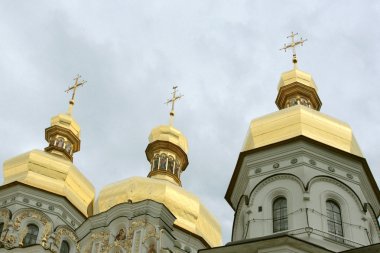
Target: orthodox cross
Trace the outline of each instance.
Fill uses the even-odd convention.
[[[69,114],[73,113],[72,112],[72,108],[74,104],[74,100],[77,88],[84,85],[87,81],[83,80],[78,80],[82,77],[78,74],[73,80],[75,81],[75,84],[67,89],[65,92],[68,93],[72,90],[73,91],[71,101],[70,99],[69,105],[70,103],[69,110]]]
[[[299,33],[295,33],[291,32],[291,35],[287,36],[287,38],[291,38],[291,43],[287,44],[285,43],[283,48],[279,49],[282,50],[284,50],[286,52],[287,49],[292,48],[293,58],[294,67],[296,68],[297,67],[297,63],[296,50],[295,51],[296,46],[300,45],[303,46],[303,43],[308,40],[306,39],[302,39],[302,36],[299,41],[295,41],[295,36],[299,35],[297,34]]]
[[[168,104],[171,103],[172,108],[171,106],[170,119],[170,124],[172,127],[173,123],[174,113],[174,108],[176,100],[178,100],[182,97],[184,96],[182,95],[178,95],[177,97],[176,93],[177,95],[177,90],[178,86],[174,86],[173,89],[172,95],[173,95],[171,99],[167,99],[167,102],[164,104]]]

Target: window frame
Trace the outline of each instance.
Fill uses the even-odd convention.
[[[39,226],[33,223],[29,223],[26,227],[27,228],[27,232],[24,237],[22,242],[24,247],[31,246],[37,244],[39,233]],[[31,231],[31,228],[35,229],[33,230],[35,231]],[[29,241],[27,243],[26,240],[28,240]],[[28,236],[28,239],[27,238]]]
[[[62,240],[60,247],[60,251],[58,252],[63,253],[70,253],[70,247],[71,249],[70,244],[67,240]],[[62,252],[63,248],[64,243],[67,247],[67,251],[63,251]]]
[[[285,231],[289,229],[289,225],[287,207],[287,198],[283,196],[279,196],[273,200],[272,207],[272,220],[273,224],[272,228],[274,233]],[[276,204],[279,202],[282,201],[277,208]],[[279,215],[274,214],[278,211]],[[279,226],[276,225],[278,224]]]
[[[328,199],[325,201],[326,207],[327,228],[328,233],[331,234],[331,238],[337,241],[344,242],[343,238],[344,236],[343,224],[342,217],[342,209],[338,202],[332,199]],[[333,210],[335,206],[337,211]],[[332,215],[328,215],[331,211]],[[330,211],[329,207],[332,206],[332,207]],[[338,233],[340,229],[341,233]],[[333,227],[333,229],[329,228]],[[333,235],[338,235],[336,236]]]

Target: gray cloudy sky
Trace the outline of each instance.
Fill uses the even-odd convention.
[[[177,104],[175,126],[188,137],[190,165],[181,178],[186,189],[197,194],[222,225],[224,242],[229,241],[234,213],[223,198],[237,160],[250,120],[277,110],[274,102],[277,92],[277,84],[281,73],[291,68],[291,55],[277,50],[287,41],[286,36],[293,30],[309,40],[298,52],[300,68],[312,74],[318,86],[323,105],[321,111],[349,123],[352,127],[376,179],[380,184],[380,98],[380,1],[319,0],[315,1],[218,1],[214,0],[130,1],[28,1],[2,0],[0,4],[0,162],[32,149],[45,148],[44,129],[50,125],[50,117],[67,110],[69,96],[64,91],[78,72],[89,82],[78,91],[74,115],[82,128],[82,149],[75,157],[75,163],[99,191],[105,185],[130,176],[146,176],[150,168],[144,153],[152,127],[168,122],[169,107],[163,104],[170,95],[171,87],[176,84],[185,97]]]

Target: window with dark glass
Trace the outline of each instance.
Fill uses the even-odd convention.
[[[64,142],[64,140],[60,138],[59,137],[57,144],[58,147],[63,148]]]
[[[341,210],[339,206],[335,201],[329,200],[327,202],[326,200],[327,220],[328,228],[328,232],[332,234],[338,235],[342,237],[343,237],[343,232],[341,214]],[[342,238],[334,236],[331,237],[334,239],[342,242]]]
[[[287,230],[288,228],[287,206],[287,202],[286,198],[282,197],[276,199],[273,203],[273,232],[277,232]]]
[[[26,246],[32,245],[36,244],[39,231],[39,229],[36,225],[32,224],[29,224],[27,227],[27,233],[24,238],[23,241],[23,245]]]
[[[161,155],[160,160],[160,170],[166,170],[166,167],[167,159],[166,155]]]
[[[174,173],[174,162],[173,157],[169,156],[168,163],[168,170],[172,173]]]
[[[157,154],[154,158],[153,163],[153,170],[158,170],[159,158],[159,157]]]
[[[68,242],[64,240],[63,240],[61,244],[60,251],[60,253],[69,253],[70,251],[70,247]]]

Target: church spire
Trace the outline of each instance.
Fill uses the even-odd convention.
[[[290,48],[292,49],[293,57],[292,61],[294,65],[293,69],[289,71],[282,74],[278,87],[278,95],[275,102],[279,109],[284,109],[296,105],[302,105],[316,110],[320,110],[322,103],[319,97],[317,92],[317,88],[311,75],[298,69],[297,65],[298,61],[295,48],[299,45],[303,46],[303,43],[308,40],[302,38],[296,42],[295,37],[299,33],[293,33],[286,37],[291,39],[291,42],[288,44],[284,44],[284,47],[280,49],[285,51]]]
[[[72,116],[72,112],[77,88],[83,85],[87,81],[82,80],[78,80],[82,77],[78,74],[74,79],[75,82],[73,86],[69,87],[66,91],[67,93],[73,91],[71,99],[69,103],[69,108],[67,113],[59,114],[51,118],[51,126],[45,129],[45,138],[49,145],[49,146],[45,148],[45,151],[62,157],[66,159],[73,160],[73,153],[80,151],[80,127],[79,125]]]
[[[189,163],[187,155],[188,149],[187,139],[180,131],[173,127],[174,113],[174,107],[176,100],[180,99],[183,95],[177,95],[177,86],[173,87],[172,98],[167,100],[166,104],[171,103],[170,120],[169,125],[162,125],[155,128],[151,131],[149,138],[149,144],[145,150],[146,156],[151,165],[151,169],[148,177],[165,180],[175,184],[181,186],[180,174],[185,170]]]

